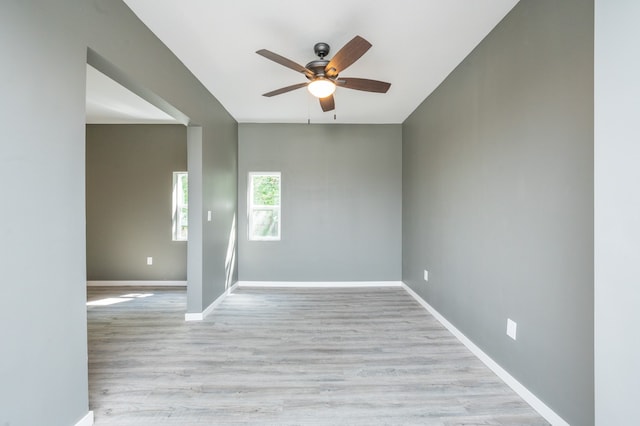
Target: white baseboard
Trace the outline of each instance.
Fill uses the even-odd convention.
[[[237,285],[241,287],[270,287],[303,288],[346,288],[369,287],[399,287],[404,284],[400,281],[360,281],[338,282],[302,282],[280,281],[238,281]]]
[[[93,411],[89,411],[84,417],[75,424],[75,426],[93,426],[94,422],[94,415]]]
[[[156,287],[179,286],[186,286],[188,281],[158,281],[136,280],[131,280],[127,281],[123,280],[92,280],[87,282],[87,286],[122,287]]]
[[[231,293],[238,287],[238,282],[229,288],[221,295],[212,302],[203,312],[197,313],[185,313],[185,321],[200,321],[205,319],[214,309],[217,306]]]
[[[569,426],[569,424],[525,387],[485,353],[453,325],[408,286],[402,282],[402,287],[419,303],[478,358],[521,397],[534,409],[542,416],[554,426]]]

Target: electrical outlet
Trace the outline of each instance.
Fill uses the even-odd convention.
[[[517,323],[512,320],[508,318],[507,321],[507,327],[506,334],[514,340],[516,340],[517,328]]]
[[[147,265],[152,265],[153,263],[153,258],[151,257],[147,257]]]
[[[428,270],[424,270],[424,280],[428,282]]]

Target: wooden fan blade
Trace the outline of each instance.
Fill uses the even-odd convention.
[[[372,46],[369,42],[360,36],[356,36],[338,51],[329,62],[325,68],[325,74],[329,77],[334,77],[356,61]]]
[[[321,107],[324,112],[330,111],[335,109],[335,102],[334,97],[335,96],[331,95],[330,96],[323,98],[319,98],[319,100]]]
[[[390,83],[374,80],[358,78],[339,78],[336,82],[340,87],[344,87],[349,89],[365,91],[369,92],[386,93],[391,85]]]
[[[314,75],[311,71],[299,64],[282,56],[270,51],[265,49],[257,50],[256,53],[279,64],[289,68],[307,75]]]
[[[263,94],[262,96],[269,97],[275,96],[281,94],[301,88],[307,86],[308,83],[304,82],[306,83],[300,83],[293,85],[285,87]]]

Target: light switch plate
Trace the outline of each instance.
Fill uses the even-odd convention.
[[[514,340],[516,340],[517,328],[517,323],[510,319],[507,319],[507,329],[506,334]]]

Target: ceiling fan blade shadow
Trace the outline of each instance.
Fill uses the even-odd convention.
[[[327,112],[335,109],[335,102],[334,97],[335,96],[331,95],[330,96],[323,98],[319,98],[319,100],[321,107],[324,112]]]
[[[371,92],[382,93],[386,93],[392,84],[386,82],[374,80],[358,78],[340,78],[335,82],[341,87],[356,90]]]
[[[329,77],[334,77],[352,64],[368,51],[368,49],[373,45],[360,36],[356,36],[337,52],[326,66],[325,69],[325,74]]]
[[[278,95],[285,93],[304,87],[308,85],[308,83],[304,82],[306,83],[300,83],[293,85],[274,90],[270,92],[267,92],[261,96],[270,97]]]
[[[298,72],[302,73],[306,75],[314,75],[310,70],[295,62],[291,60],[280,55],[265,49],[257,50],[256,53],[279,64]]]

